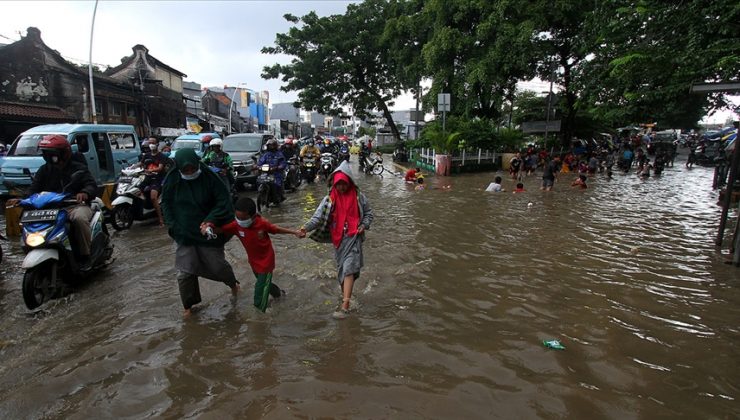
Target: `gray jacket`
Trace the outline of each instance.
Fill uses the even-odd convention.
[[[333,208],[329,194],[323,198],[323,199],[311,218],[304,226],[305,230],[311,233],[310,238],[318,242],[327,243],[331,243],[331,236],[329,231],[331,212]],[[360,219],[360,224],[365,230],[369,229],[374,217],[373,212],[365,195],[360,192],[352,175],[351,170],[346,160],[333,172],[330,178],[332,180],[335,173],[340,171],[346,174],[357,188],[358,204]],[[362,238],[364,241],[364,233]]]

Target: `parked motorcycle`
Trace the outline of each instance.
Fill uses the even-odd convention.
[[[300,172],[298,160],[298,156],[292,156],[288,161],[285,175],[284,188],[287,190],[296,191],[302,182],[302,177],[300,176]]]
[[[381,175],[385,169],[383,165],[383,158],[381,153],[377,152],[373,157],[369,159],[362,155],[360,157],[361,161],[365,161],[361,165],[362,170],[367,174]]]
[[[145,220],[156,216],[156,212],[148,192],[144,190],[147,182],[151,182],[152,175],[148,175],[144,169],[140,167],[131,167],[122,169],[121,174],[117,182],[116,189],[117,197],[113,200],[110,220],[113,227],[117,231],[129,229],[135,220]]]
[[[392,159],[395,162],[403,163],[408,162],[408,153],[404,145],[398,144],[394,151]]]
[[[322,153],[320,161],[319,174],[321,176],[322,180],[326,180],[330,176],[333,171],[335,167],[334,158],[333,153]]]
[[[279,204],[280,200],[277,187],[275,183],[275,177],[269,164],[264,164],[259,167],[259,171],[260,173],[257,179],[258,190],[257,203],[257,208],[260,212],[264,209],[269,208],[270,205],[275,205]]]
[[[313,183],[316,177],[317,173],[317,169],[315,157],[312,153],[307,153],[303,159],[303,164],[301,169],[301,173],[304,180],[308,183]]]
[[[79,280],[88,276],[108,264],[112,256],[113,246],[110,242],[110,238],[103,222],[102,201],[97,198],[92,202],[93,217],[90,223],[92,235],[90,260],[84,266],[79,262],[79,258],[70,243],[70,226],[66,207],[78,204],[68,193],[42,192],[31,195],[19,204],[26,209],[21,216],[23,250],[27,253],[22,264],[25,273],[23,278],[22,291],[23,298],[28,309],[34,309],[51,299],[63,297]]]

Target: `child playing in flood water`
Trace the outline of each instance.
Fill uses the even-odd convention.
[[[587,179],[586,175],[582,174],[570,185],[573,187],[580,187],[580,189],[586,189],[587,187],[586,181]]]
[[[524,188],[524,187],[523,183],[519,182],[521,183],[517,183],[516,188],[513,192],[514,193],[519,193],[526,192],[526,190]]]
[[[270,295],[274,298],[280,298],[285,292],[272,282],[272,273],[275,267],[275,254],[269,234],[292,234],[299,238],[306,236],[300,231],[283,228],[272,224],[257,213],[256,205],[252,199],[247,197],[241,197],[235,205],[235,220],[221,227],[217,227],[211,224],[201,224],[201,233],[205,235],[208,227],[212,228],[215,233],[224,233],[236,235],[242,243],[248,256],[248,261],[256,278],[254,294],[254,304],[260,311],[265,312],[267,307]]]
[[[506,191],[502,188],[501,181],[502,183],[502,179],[500,176],[496,176],[494,182],[489,184],[487,188],[484,190],[487,192],[502,192]]]

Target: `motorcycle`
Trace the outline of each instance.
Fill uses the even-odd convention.
[[[405,147],[399,146],[394,149],[392,160],[395,162],[403,163],[408,162],[408,155],[407,151]]]
[[[149,195],[148,191],[144,191],[144,187],[150,177],[142,167],[131,167],[122,169],[121,174],[116,185],[116,192],[117,196],[112,202],[112,207],[110,219],[112,227],[118,231],[130,228],[135,220],[145,220],[152,217],[156,217],[156,211]]]
[[[286,190],[296,191],[302,182],[302,178],[300,175],[299,165],[297,156],[293,156],[288,159],[288,165],[286,169],[284,186]]]
[[[362,155],[360,156],[361,161],[364,161],[361,167],[366,174],[370,174],[381,175],[385,169],[383,165],[383,158],[381,153],[377,152],[373,158],[369,160]]]
[[[323,180],[326,180],[330,176],[334,169],[334,157],[332,153],[325,152],[321,154],[319,173]]]
[[[209,169],[213,172],[218,175],[221,180],[226,186],[228,190],[231,197],[232,203],[236,203],[238,199],[238,195],[237,194],[235,185],[231,181],[231,176],[229,176],[228,172],[220,168],[213,166],[209,166]]]
[[[66,207],[78,204],[68,193],[42,192],[31,195],[19,204],[26,209],[21,216],[23,250],[27,253],[21,266],[25,271],[23,279],[22,290],[23,299],[28,309],[35,309],[48,300],[63,297],[79,279],[84,278],[107,265],[112,256],[113,246],[105,226],[102,213],[103,203],[97,197],[91,204],[93,215],[90,225],[92,235],[90,260],[84,267],[80,262],[70,243],[70,227]]]
[[[270,165],[264,164],[259,167],[259,175],[257,179],[258,190],[257,203],[257,208],[259,212],[267,208],[272,204],[276,205],[280,203],[280,198],[275,196],[278,195],[277,185],[275,183],[275,176],[272,172]]]
[[[304,180],[306,180],[309,184],[314,182],[316,175],[317,170],[316,163],[313,153],[307,153],[304,158],[303,164],[301,169],[301,173]]]

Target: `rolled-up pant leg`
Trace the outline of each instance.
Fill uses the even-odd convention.
[[[190,274],[181,271],[177,273],[177,278],[181,300],[184,308],[189,310],[192,306],[201,302],[201,297],[199,287],[198,277],[196,275]]]
[[[78,205],[68,209],[68,212],[76,244],[78,248],[78,252],[80,256],[90,256],[91,239],[90,222],[93,214],[91,208],[86,205]]]

